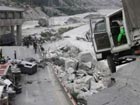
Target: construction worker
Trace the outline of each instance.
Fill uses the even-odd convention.
[[[35,55],[37,52],[37,42],[35,40],[33,43],[33,47],[35,51]]]

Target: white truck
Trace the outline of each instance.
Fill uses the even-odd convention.
[[[96,57],[98,61],[102,60],[107,59],[108,64],[110,69],[112,73],[115,73],[116,71],[116,66],[119,65],[132,61],[136,59],[136,56],[140,54],[140,0],[122,0],[123,8],[116,11],[110,14],[109,14],[97,22],[96,22],[94,27],[93,28],[92,19],[90,21],[90,27],[92,39],[92,41],[96,55]],[[122,22],[122,25],[125,31],[125,34],[122,39],[122,42],[120,43],[117,42],[117,39],[120,32],[120,27],[121,27],[118,23],[119,21]]]

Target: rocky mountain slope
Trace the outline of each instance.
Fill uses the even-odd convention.
[[[49,16],[55,16],[66,15],[70,15],[82,13],[91,11],[95,11],[99,9],[110,9],[119,8],[121,7],[121,3],[120,0],[0,0],[0,5],[7,5],[16,6],[20,7],[25,8],[25,17],[33,19],[35,17],[37,19],[41,17],[45,17],[46,15],[44,14],[47,14]]]
[[[19,2],[23,3],[24,2],[36,5],[45,6],[56,6],[60,7],[64,6],[68,7],[70,6],[79,7],[84,6],[82,7],[94,6],[98,8],[103,7],[115,7],[120,5],[120,0],[10,0],[13,1]]]

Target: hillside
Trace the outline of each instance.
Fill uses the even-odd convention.
[[[45,15],[46,13],[48,17],[49,16],[55,16],[68,15],[72,15],[86,12],[93,11],[97,11],[99,9],[109,9],[120,8],[121,6],[121,2],[118,0],[0,0],[0,5],[7,5],[16,6],[20,7],[25,8],[25,15],[27,18],[36,19],[40,18],[40,16],[42,17],[47,16]],[[39,16],[37,15],[38,13],[39,15]],[[42,15],[44,16],[41,16]]]
[[[105,7],[103,8],[108,7],[115,7],[120,6],[120,1],[118,0],[11,0],[17,2],[26,3],[34,5],[43,6],[49,6],[53,7],[51,6],[58,7],[65,7],[63,6],[68,7],[72,7],[70,6],[77,7],[82,7],[86,8],[90,6],[94,6],[93,7],[95,6],[96,8]]]

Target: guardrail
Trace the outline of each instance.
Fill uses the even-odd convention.
[[[77,103],[76,102],[67,88],[63,83],[61,79],[58,77],[56,72],[54,72],[58,70],[57,69],[55,66],[51,65],[53,69],[53,72],[61,87],[64,92],[64,93],[66,97],[69,102],[70,105],[77,105]]]

